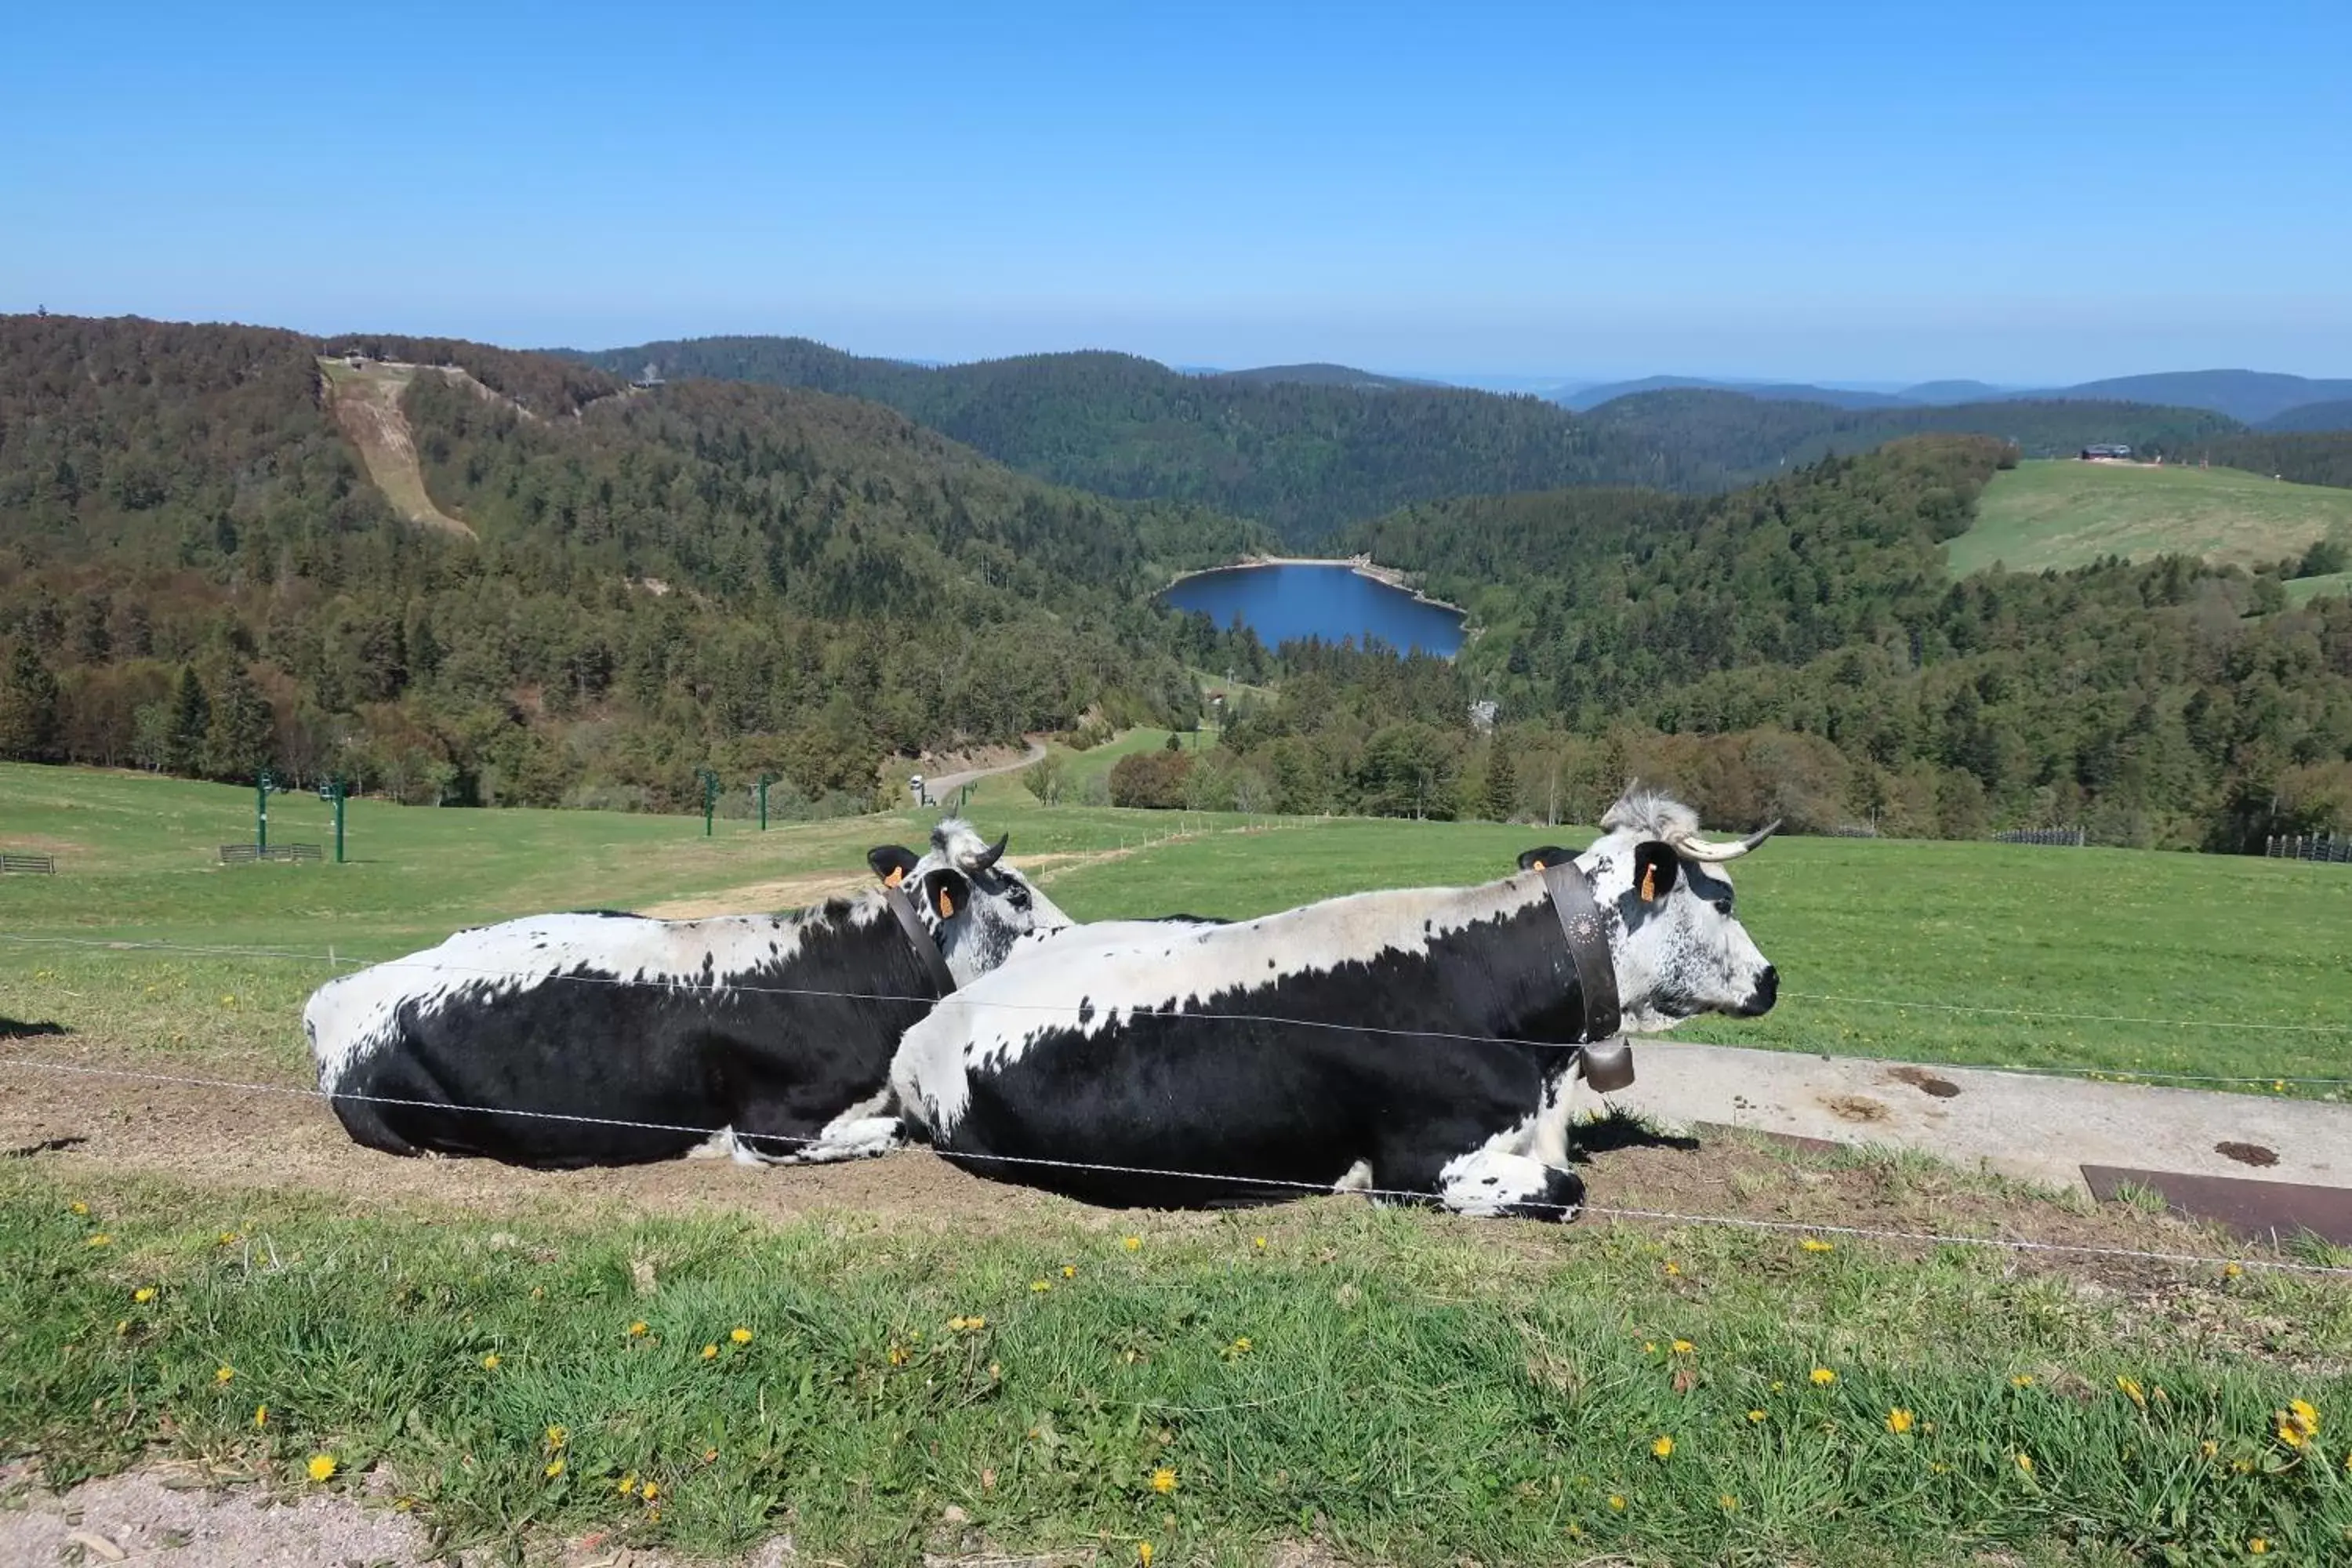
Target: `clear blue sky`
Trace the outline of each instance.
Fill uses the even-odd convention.
[[[1323,358],[1410,373],[1599,376],[1661,372],[1888,380],[1951,375],[2027,383],[2221,364],[2352,375],[2352,4],[1592,5],[107,5],[15,6],[0,43],[0,307],[447,333],[510,343],[596,345],[721,331],[802,332],[863,352],[947,359],[1090,345],[1221,366]]]

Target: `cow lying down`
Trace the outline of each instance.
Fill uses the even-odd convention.
[[[671,921],[609,912],[539,915],[459,932],[434,949],[331,981],[310,997],[303,1016],[320,1084],[353,1140],[390,1153],[440,1152],[556,1168],[640,1163],[683,1155],[723,1128],[717,1145],[743,1161],[814,1162],[878,1152],[897,1143],[898,1119],[886,1114],[887,1063],[902,1034],[944,994],[1071,922],[966,824],[950,818],[934,829],[929,854],[881,846],[868,858],[886,886],[801,912]]]
[[[889,1074],[901,1110],[947,1158],[978,1173],[1115,1205],[1189,1207],[1291,1198],[1313,1190],[1366,1190],[1434,1202],[1466,1215],[1569,1218],[1584,1197],[1566,1146],[1574,1045],[1627,1030],[1658,1032],[1703,1011],[1758,1016],[1774,1005],[1777,975],[1733,915],[1733,890],[1719,864],[1757,847],[1770,828],[1732,844],[1702,840],[1693,811],[1656,794],[1632,793],[1610,810],[1601,837],[1568,868],[1564,850],[1529,850],[1518,874],[1477,887],[1370,891],[1226,926],[1077,928],[961,992],[908,1031]],[[1601,1005],[1613,973],[1616,1010]]]

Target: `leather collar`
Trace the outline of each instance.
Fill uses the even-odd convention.
[[[1619,1035],[1622,1020],[1621,1002],[1606,937],[1606,919],[1596,901],[1590,879],[1571,859],[1542,868],[1541,873],[1579,976],[1582,1004],[1581,1043],[1593,1044]]]
[[[887,885],[883,889],[887,902],[918,957],[924,965],[940,997],[957,991],[957,984],[938,942],[902,886]]]

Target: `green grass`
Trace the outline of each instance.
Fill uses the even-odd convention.
[[[2352,571],[2287,581],[2284,586],[2289,604],[2300,605],[2322,596],[2342,597],[2352,595]]]
[[[1960,577],[2000,563],[2016,571],[2079,566],[2109,553],[2140,559],[2168,552],[2250,566],[2297,553],[2340,524],[2352,523],[2352,489],[2287,483],[2235,469],[2101,464],[2069,460],[2038,460],[1997,475],[1979,500],[1976,524],[1948,544],[1950,571]]]
[[[1682,1032],[1696,1039],[1927,1061],[2286,1078],[2352,1078],[2352,878],[2340,867],[2254,858],[1970,844],[1782,838],[1738,868],[1743,920],[1784,974],[1781,1006],[1759,1021],[1697,1020]],[[251,837],[251,792],[139,776],[0,764],[0,818],[8,843],[56,850],[60,875],[0,879],[0,1015],[64,1021],[85,1034],[164,1052],[247,1049],[295,1067],[300,999],[329,973],[323,964],[269,958],[22,947],[6,935],[261,947],[366,960],[399,956],[470,923],[551,909],[642,905],[822,870],[856,871],[875,842],[919,843],[928,821],[920,813],[757,830],[726,820],[705,840],[698,819],[565,812],[439,810],[352,803],[350,865],[215,867],[214,846]],[[1504,873],[1520,850],[1547,840],[1580,847],[1591,830],[1041,807],[1010,776],[985,780],[971,809],[988,831],[1010,830],[1014,858],[1123,855],[1049,862],[1039,879],[1076,916],[1087,920],[1172,911],[1242,918],[1368,887],[1471,882]],[[325,841],[327,807],[310,796],[273,801],[273,837]]]
[[[851,1221],[604,1223],[362,1215],[313,1201],[195,1194],[144,1184],[64,1188],[18,1169],[0,1191],[0,1450],[37,1455],[54,1481],[122,1466],[154,1443],[305,1490],[310,1457],[333,1456],[338,1490],[386,1461],[401,1500],[453,1547],[614,1529],[616,1542],[727,1552],[788,1527],[803,1560],[911,1563],[932,1552],[1107,1550],[1108,1562],[1260,1562],[1275,1542],[1314,1538],[1349,1560],[1390,1563],[2094,1563],[2237,1561],[2258,1535],[2286,1563],[2320,1563],[2352,1540],[2351,1389],[2352,1294],[2312,1281],[2255,1275],[2189,1287],[2158,1310],[1958,1248],[1907,1260],[1742,1233],[1525,1232],[1335,1205],[1268,1215],[1058,1226],[984,1238],[884,1233]],[[2319,1407],[2320,1435],[2298,1451],[2275,1437],[2273,1413],[2297,1398]]]
[[[1704,1227],[1549,1229],[1325,1205],[1223,1216],[1113,1216],[1063,1207],[965,1236],[858,1214],[772,1225],[541,1211],[524,1195],[492,1215],[58,1171],[38,1159],[0,1163],[0,1458],[29,1454],[58,1482],[163,1450],[210,1457],[298,1489],[311,1454],[334,1454],[343,1487],[380,1460],[446,1542],[544,1543],[589,1530],[714,1552],[789,1528],[803,1555],[863,1564],[984,1551],[1104,1550],[1106,1563],[1259,1562],[1278,1541],[1312,1540],[1359,1562],[2083,1563],[2234,1561],[2259,1533],[2284,1562],[2321,1563],[2352,1528],[2352,1475],[2344,1470],[2352,1296],[2336,1282],[2262,1275],[2093,1289],[1978,1249],[1802,1251],[1790,1237]],[[1767,1020],[1694,1026],[1693,1036],[1897,1057],[2352,1074],[2352,879],[2338,867],[2113,851],[1787,839],[1741,866],[1744,914],[1792,993]],[[58,853],[60,876],[0,879],[0,937],[134,940],[384,958],[476,921],[536,910],[640,904],[859,866],[869,844],[920,840],[918,814],[701,836],[698,818],[352,806],[352,865],[215,867],[213,847],[251,837],[251,792],[121,774],[0,765],[0,840]],[[1081,919],[1181,910],[1244,916],[1369,886],[1481,880],[1537,842],[1583,843],[1586,830],[1041,808],[1003,777],[987,781],[973,811]],[[60,1021],[100,1058],[306,1080],[297,1014],[323,963],[253,956],[0,944],[0,1016]],[[2198,1030],[1828,1002],[1823,995],[2328,1026],[2328,1033]],[[2322,1406],[2320,1441],[2299,1456],[2271,1436],[2270,1413],[2295,1397]],[[273,839],[325,841],[326,807],[296,795],[273,802]],[[1886,1161],[1885,1181],[1927,1204],[1964,1177]],[[2167,1393],[2145,1411],[2115,1389],[2118,1375]],[[562,1475],[549,1477],[548,1426],[566,1427]]]

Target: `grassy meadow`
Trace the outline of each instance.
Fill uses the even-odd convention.
[[[1981,1248],[1902,1247],[1702,1226],[1533,1226],[1321,1203],[1204,1216],[1031,1208],[975,1230],[834,1210],[784,1222],[509,1199],[491,1212],[405,1197],[142,1174],[46,1156],[0,1162],[0,1461],[26,1457],[55,1484],[173,1454],[290,1492],[355,1488],[371,1471],[447,1546],[544,1552],[562,1536],[720,1554],[788,1529],[803,1558],[863,1565],[1038,1552],[1108,1564],[1334,1563],[2123,1564],[2334,1561],[2352,1547],[2352,1291],[2338,1279],[2166,1267],[2086,1279]],[[551,908],[799,901],[819,879],[858,878],[868,845],[921,840],[917,813],[776,829],[690,818],[351,806],[351,865],[216,867],[215,846],[251,838],[251,792],[124,774],[0,765],[0,843],[58,854],[59,876],[0,879],[0,1016],[73,1030],[0,1048],[307,1083],[297,1011],[328,967],[310,958],[21,944],[54,937],[388,958],[478,921]],[[2352,1077],[2352,879],[2345,868],[2118,851],[1788,839],[1738,868],[1745,915],[1790,993],[1769,1019],[1693,1025],[1695,1037],[1929,1059]],[[1520,849],[1582,830],[1046,809],[1006,776],[984,781],[971,810],[1074,914],[1255,913],[1368,886],[1467,881],[1502,873]],[[1836,1215],[1840,1180],[1903,1194],[1917,1226],[2095,1224],[2075,1205],[1904,1158],[1810,1156],[1759,1145],[1727,1181]],[[272,802],[272,840],[329,842],[324,805],[292,795]],[[2061,1013],[2294,1026],[2271,1031],[2108,1023]],[[2206,1251],[2214,1238],[2172,1231],[2151,1244]]]
[[[58,854],[60,875],[0,879],[0,1016],[65,1021],[85,1035],[161,1052],[253,1049],[290,1068],[299,1063],[299,1003],[338,960],[394,958],[469,924],[554,908],[643,907],[682,899],[753,910],[809,901],[814,884],[856,879],[873,843],[921,843],[929,815],[916,812],[771,829],[722,818],[706,839],[699,819],[572,812],[431,810],[360,800],[349,805],[349,864],[216,866],[216,845],[252,838],[252,792],[144,776],[0,764],[0,840]],[[1783,1003],[1763,1020],[1697,1019],[1682,1031],[1695,1039],[1915,1060],[2256,1079],[2352,1078],[2352,879],[2341,867],[2237,858],[1972,844],[1783,838],[1737,868],[1744,921],[1783,973]],[[1038,805],[1011,775],[983,780],[970,809],[1073,915],[1087,920],[1179,911],[1242,918],[1370,887],[1463,883],[1505,874],[1520,850],[1551,839],[1579,847],[1592,830],[1365,819],[1290,819]],[[328,807],[312,795],[272,799],[273,840],[331,843]],[[9,936],[275,949],[304,958],[27,946]]]
[[[2104,464],[2058,459],[2024,461],[1995,477],[1979,500],[1976,523],[1948,544],[1950,573],[1960,577],[2000,563],[2019,572],[2074,567],[2110,554],[2139,559],[2168,552],[2249,566],[2298,553],[2338,525],[2352,524],[2352,489],[2289,483],[2227,468]]]

